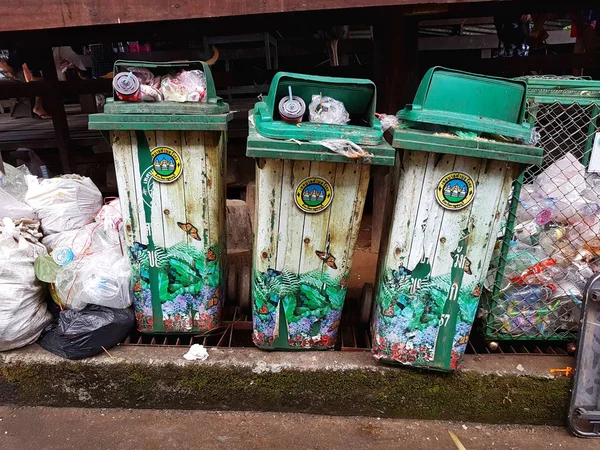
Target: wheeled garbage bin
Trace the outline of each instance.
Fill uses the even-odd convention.
[[[384,141],[380,122],[375,116],[376,87],[369,80],[321,77],[279,72],[273,79],[268,95],[249,114],[249,131],[247,155],[256,160],[256,222],[253,262],[252,294],[254,330],[253,341],[261,349],[328,349],[334,346],[341,317],[354,250],[357,239],[370,176],[370,165],[394,165],[395,150]],[[313,97],[318,95],[318,111],[336,107],[332,99],[342,102],[349,115],[349,123],[317,123],[309,119]],[[332,151],[328,147],[338,148],[343,154]]]
[[[228,105],[217,96],[209,67],[201,62],[147,63],[119,61],[115,64],[114,99],[108,101],[103,114],[90,115],[89,128],[109,132],[113,151],[127,246],[132,261],[134,301],[138,328],[141,332],[164,333],[179,333],[209,331],[219,326],[224,295],[226,251],[225,212],[225,185],[227,125],[232,118]]]
[[[434,67],[425,75],[413,103],[397,114],[402,123],[393,132],[393,145],[398,151],[394,183],[379,258],[372,329],[375,357],[381,361],[447,371],[458,368],[476,313],[485,278],[513,181],[518,176],[520,164],[541,163],[542,150],[533,146],[516,144],[530,136],[530,130],[523,120],[527,86],[522,82],[480,76]]]

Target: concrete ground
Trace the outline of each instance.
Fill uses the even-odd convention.
[[[567,430],[556,427],[483,425],[435,421],[394,420],[371,418],[322,416],[294,414],[276,414],[249,412],[201,412],[197,411],[49,408],[22,408],[0,407],[0,448],[4,450],[89,450],[112,449],[126,450],[207,449],[284,449],[401,449],[420,450],[457,450],[448,433],[448,429],[455,433],[467,450],[486,450],[495,449],[526,450],[571,449],[584,450],[600,448],[600,441],[576,439]]]

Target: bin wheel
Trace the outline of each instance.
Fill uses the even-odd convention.
[[[237,269],[235,265],[231,265],[228,267],[227,278],[226,295],[227,303],[231,305],[235,305],[235,299],[237,295]]]
[[[248,312],[252,309],[250,308],[251,298],[251,273],[249,267],[242,267],[240,271],[238,284],[239,288],[239,292],[238,296],[239,300],[239,305],[242,310]]]
[[[360,311],[359,322],[364,325],[369,325],[373,306],[373,286],[370,282],[363,285],[361,294]]]

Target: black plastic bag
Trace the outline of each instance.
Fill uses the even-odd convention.
[[[133,308],[121,309],[114,309],[96,305],[90,305],[80,311],[68,310],[62,311],[52,325],[47,328],[38,342],[43,348],[59,356],[73,360],[82,359],[96,355],[112,347],[123,341],[135,323],[135,316]]]

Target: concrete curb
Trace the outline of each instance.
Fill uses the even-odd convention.
[[[15,351],[0,353],[0,404],[49,406],[280,411],[340,415],[358,415],[418,419],[459,420],[487,423],[505,423],[561,425],[565,422],[571,379],[551,376],[548,370],[574,364],[571,357],[508,355],[467,356],[461,374],[447,374],[384,366],[377,363],[367,352],[336,352],[268,353],[253,349],[211,349],[209,360],[201,362],[189,362],[182,359],[186,349],[169,347],[119,347],[111,350],[112,358],[104,355],[77,362],[68,361],[55,356],[35,345]]]

